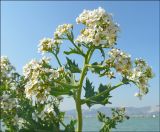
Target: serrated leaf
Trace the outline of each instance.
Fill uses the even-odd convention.
[[[67,61],[67,65],[66,63],[65,68],[69,70],[73,73],[80,73],[81,71],[79,67],[77,66],[79,65],[74,62],[76,61],[73,61],[67,57],[66,56]]]
[[[100,84],[99,89],[98,87],[99,93],[104,91],[108,88],[110,88],[110,85],[106,85]]]
[[[94,87],[91,82],[90,82],[88,78],[86,80],[86,86],[83,87],[85,91],[85,97],[87,98],[91,97],[95,95],[94,88]]]
[[[107,92],[106,93],[101,96],[100,96],[97,98],[96,99],[97,103],[100,104],[105,105],[106,104],[110,104],[109,99],[110,98],[111,98],[110,94],[111,93]],[[100,84],[99,88],[98,89],[98,93],[96,94],[101,94],[99,93],[103,92],[111,87],[110,85],[106,85]]]
[[[93,83],[90,83],[87,79],[86,81],[87,86],[88,85],[89,90],[88,90],[86,94],[85,92],[85,97],[87,98],[87,102],[86,103],[88,107],[90,107],[95,104],[99,104],[103,105],[110,104],[109,100],[110,98],[111,97],[109,92],[103,93],[104,94],[100,96],[96,96],[100,94],[111,87],[110,85],[106,85],[100,84],[99,89],[98,87],[98,92],[94,92],[94,90],[92,84]]]
[[[97,93],[95,92],[94,91],[94,87],[91,82],[90,82],[88,78],[86,80],[86,85],[83,87],[85,91],[85,97],[88,98],[93,96]],[[92,106],[92,102],[91,101],[86,103],[88,107],[91,107]]]

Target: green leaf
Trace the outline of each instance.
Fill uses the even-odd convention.
[[[76,120],[72,120],[71,119],[70,124],[67,125],[65,129],[65,132],[74,132],[75,130],[75,125],[77,121]]]
[[[57,86],[59,87],[52,86],[54,87],[50,87],[53,88],[51,90],[51,94],[55,96],[56,97],[63,95],[72,95],[72,91],[69,89],[65,87]]]
[[[111,98],[110,94],[111,93],[107,92],[106,93],[102,95],[95,99],[95,100],[98,104],[107,105],[105,104],[110,104],[109,99],[110,98]],[[101,94],[99,93],[103,92],[111,87],[111,85],[106,85],[100,84],[99,88],[98,89],[98,93],[96,94]]]
[[[106,75],[106,74],[109,70],[109,68],[100,64],[96,62],[95,62],[93,63],[92,64],[93,69],[92,67],[91,69],[92,73],[100,74],[98,75],[101,77]]]
[[[93,87],[92,84],[87,77],[86,82],[86,86],[84,86],[85,94],[86,99],[87,98],[91,97],[95,95],[94,89],[94,85]]]
[[[88,98],[93,96],[97,93],[94,92],[94,87],[91,82],[90,82],[88,78],[86,80],[86,85],[83,87],[85,91],[85,97]],[[92,106],[92,102],[88,102],[86,103],[88,107],[91,107]]]
[[[67,57],[66,56],[67,61],[67,65],[66,63],[65,68],[69,70],[73,73],[80,73],[81,71],[79,67],[78,68],[78,64],[74,63],[76,62],[71,60]]]
[[[100,84],[99,89],[98,87],[99,93],[105,91],[106,89],[112,87],[110,85],[106,85]]]
[[[84,87],[86,92],[85,95],[85,96],[87,99],[88,100],[84,103],[86,103],[88,107],[90,107],[95,104],[100,104],[102,105],[111,104],[109,101],[109,100],[111,97],[109,92],[104,92],[108,90],[107,89],[111,88],[111,85],[106,85],[100,84],[99,89],[98,87],[98,92],[94,92],[94,87],[91,85],[93,84],[88,81],[90,80],[86,80],[86,85],[88,86]],[[87,89],[85,88],[88,87]],[[103,95],[102,93],[103,91]]]
[[[124,84],[129,84],[129,80],[125,77],[124,78],[123,76],[122,81]]]

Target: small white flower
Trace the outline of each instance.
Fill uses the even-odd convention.
[[[42,38],[44,39],[40,40],[40,42],[38,46],[38,51],[43,53],[48,52],[53,52],[55,48],[56,49],[58,46],[58,45],[62,43],[62,41],[60,40],[54,39],[56,40],[54,40],[50,38]]]

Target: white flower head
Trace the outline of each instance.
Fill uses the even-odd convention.
[[[38,46],[38,51],[43,53],[48,52],[53,52],[58,46],[58,45],[62,43],[62,41],[60,40],[55,40],[57,39],[54,40],[50,38],[42,38],[44,39],[40,40],[40,42]]]
[[[148,93],[148,84],[149,80],[153,77],[153,73],[151,67],[149,66],[148,65],[145,61],[146,60],[140,59],[136,59],[135,62],[135,66],[131,71],[131,73],[128,77],[128,79],[132,80],[140,89],[140,94],[144,95],[144,94]]]
[[[110,58],[110,62],[111,61],[113,65],[112,65],[116,70],[116,71],[121,73],[123,75],[127,75],[129,74],[132,67],[132,65],[130,55],[129,55],[126,53],[118,49],[114,48],[110,50],[108,54],[109,54]]]
[[[81,23],[87,26],[86,27],[86,28],[81,31],[81,33],[75,41],[75,42],[80,43],[88,44],[92,44],[96,46],[100,46],[110,48],[114,46],[116,42],[117,38],[117,34],[119,30],[119,26],[115,23],[113,22],[112,17],[109,13],[105,12],[105,11],[103,8],[99,7],[98,9],[92,10],[85,10],[81,13],[77,19],[76,18],[77,23]]]
[[[72,30],[73,26],[72,24],[62,24],[64,25],[59,25],[54,33],[55,40],[56,39],[62,39],[60,38],[64,36],[62,35],[65,35],[71,32],[69,31]]]
[[[10,73],[15,71],[15,69],[11,64],[7,56],[1,56],[0,61],[0,65],[1,71],[0,69],[1,75],[1,79],[4,77],[8,77]]]

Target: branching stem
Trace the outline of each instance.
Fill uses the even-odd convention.
[[[74,46],[81,54],[84,58],[85,56],[85,55],[81,49],[74,43],[73,38],[71,38],[71,37],[67,35],[68,39]]]
[[[85,54],[85,59],[81,75],[79,83],[79,88],[76,95],[77,95],[75,99],[76,107],[78,118],[78,124],[77,131],[80,132],[82,131],[82,115],[81,100],[81,94],[83,85],[83,81],[86,75],[87,69],[86,64],[88,64],[92,55],[92,54],[94,50],[94,48],[92,47],[90,47],[86,55]]]

